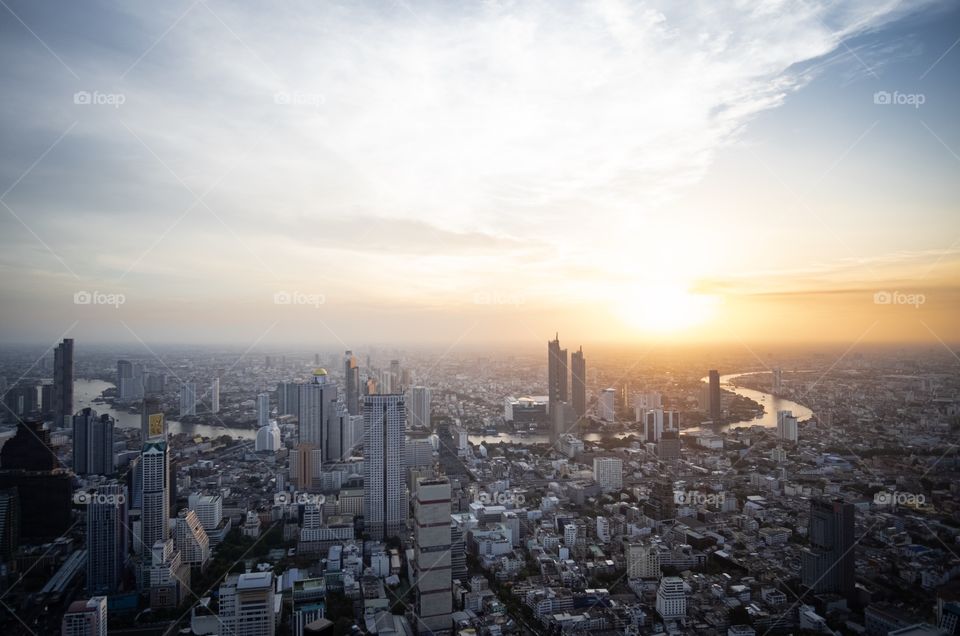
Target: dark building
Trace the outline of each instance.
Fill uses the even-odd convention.
[[[581,345],[578,351],[574,352],[571,356],[571,376],[572,404],[574,412],[579,419],[586,414],[586,366]]]
[[[568,402],[568,365],[567,350],[560,348],[558,333],[554,340],[548,342],[548,401],[551,420],[555,417],[555,412],[558,407],[558,402]]]
[[[644,515],[655,521],[666,521],[676,519],[676,497],[673,486],[673,482],[669,478],[661,477],[654,482],[651,489],[651,493],[647,501],[643,503]]]
[[[721,424],[721,405],[720,396],[721,396],[719,371],[715,370],[709,370],[709,414],[711,421],[715,424]]]
[[[16,422],[21,418],[27,418],[36,415],[39,411],[37,397],[37,387],[33,384],[29,382],[19,382],[8,389],[3,398],[6,409],[3,409],[3,421]]]
[[[59,427],[65,425],[73,414],[74,352],[74,340],[66,337],[56,348],[54,352],[54,362],[53,415],[54,425]]]
[[[680,459],[681,442],[679,436],[679,432],[675,430],[664,430],[657,444],[657,455],[662,460],[669,461]]]
[[[13,557],[19,544],[20,518],[20,508],[18,492],[16,488],[0,489],[0,564],[9,562]]]
[[[114,433],[114,419],[107,414],[98,416],[95,410],[88,407],[73,417],[73,471],[79,475],[108,475],[114,472],[114,455],[113,451]]]
[[[801,570],[802,583],[816,593],[838,593],[850,599],[855,595],[855,544],[854,531],[855,505],[838,500],[814,499],[811,503],[808,536],[810,546],[802,551]]]

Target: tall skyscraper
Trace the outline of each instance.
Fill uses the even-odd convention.
[[[257,397],[257,412],[258,428],[262,428],[269,425],[270,403],[270,398],[269,393],[259,393]]]
[[[87,560],[86,571],[87,575],[86,586],[88,593],[109,595],[117,590],[123,574],[129,548],[130,539],[127,522],[128,495],[126,486],[119,484],[108,484],[98,488],[96,492],[89,495],[89,500],[86,507],[86,538]]]
[[[396,359],[390,361],[390,371],[392,392],[401,393],[404,387],[401,386],[402,376],[400,361]]]
[[[132,363],[127,360],[118,360],[117,365],[117,379],[116,383],[117,391],[117,399],[121,402],[126,403],[135,399],[134,380],[134,368]]]
[[[373,540],[381,540],[399,535],[405,528],[407,516],[407,504],[405,500],[403,472],[403,463],[405,456],[406,411],[403,396],[398,394],[372,395],[364,399],[364,518],[366,531]]]
[[[307,443],[325,451],[324,439],[331,421],[336,414],[337,390],[337,385],[331,381],[325,369],[316,369],[311,382],[299,386],[298,411],[299,443]]]
[[[790,410],[779,410],[777,413],[777,435],[779,440],[796,443],[798,440],[798,424],[797,419]]]
[[[357,360],[350,350],[346,350],[344,360],[344,365],[346,404],[349,415],[361,415],[360,406],[360,395],[361,391],[359,367]]]
[[[721,404],[720,376],[718,370],[710,370],[708,374],[709,376],[709,414],[711,421],[715,424],[720,424],[722,415]]]
[[[419,623],[417,628],[420,633],[433,633],[451,629],[452,598],[451,527],[451,486],[447,477],[431,478],[422,478],[417,479],[415,506],[414,547],[414,568],[417,580],[416,613]]]
[[[141,409],[141,440],[145,442],[147,440],[154,437],[166,437],[167,427],[164,414],[161,409],[159,400],[155,397],[145,397]]]
[[[557,333],[555,340],[548,342],[548,391],[549,409],[552,419],[558,402],[568,402],[568,362],[566,349],[561,349]]]
[[[852,598],[855,592],[855,543],[854,533],[855,511],[854,504],[838,500],[812,499],[808,531],[809,547],[804,548],[801,554],[801,577],[803,584],[815,593],[833,592]]]
[[[778,367],[772,369],[772,376],[771,391],[773,395],[777,396],[781,395],[782,391],[782,368]]]
[[[141,542],[142,556],[147,560],[152,560],[152,548],[157,541],[166,542],[169,537],[169,459],[166,439],[154,439],[145,443],[140,456],[141,486],[142,490],[140,501],[142,508],[141,519]]]
[[[75,473],[79,475],[108,475],[114,472],[114,454],[113,450],[114,436],[114,419],[107,414],[98,416],[96,411],[88,407],[72,418],[73,432],[73,468]]]
[[[180,390],[180,417],[196,416],[196,382],[182,382]]]
[[[583,417],[586,413],[586,364],[581,345],[578,351],[574,352],[571,356],[571,373],[572,405],[577,418]]]
[[[274,610],[274,583],[272,571],[229,575],[219,589],[219,606],[220,632],[221,636],[274,636],[276,621]]]
[[[432,394],[429,388],[421,386],[414,386],[407,389],[408,422],[411,428],[430,428],[431,422],[431,404]]]
[[[290,382],[279,383],[276,390],[278,398],[278,415],[292,415],[297,416],[299,409],[299,384]]]
[[[328,427],[325,442],[324,456],[329,461],[344,461],[350,457],[357,454],[363,437],[363,416],[350,416],[342,406],[338,405],[337,414],[333,416]]]
[[[74,352],[74,340],[66,337],[56,348],[54,352],[54,373],[53,406],[54,426],[63,427],[73,414]]]
[[[210,412],[214,414],[219,413],[220,407],[220,378],[218,376],[212,380],[211,389],[211,401]]]
[[[61,636],[107,636],[108,632],[107,603],[107,596],[95,596],[88,600],[81,600],[75,601],[69,606],[62,619]]]

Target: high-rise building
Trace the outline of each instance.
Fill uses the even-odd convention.
[[[722,416],[721,403],[720,376],[718,370],[709,370],[708,375],[709,395],[709,415],[711,420],[715,425],[721,423]]]
[[[151,438],[158,437],[166,438],[167,430],[167,426],[164,414],[161,409],[159,401],[156,397],[149,396],[144,399],[141,409],[141,440],[144,442]]]
[[[107,603],[107,596],[95,596],[88,600],[80,600],[72,602],[63,617],[61,627],[61,636],[107,636],[108,632]]]
[[[266,427],[269,425],[270,405],[270,397],[269,393],[264,392],[257,395],[257,412],[258,428]]]
[[[326,447],[324,454],[328,461],[344,461],[358,453],[363,439],[363,416],[349,415],[343,405],[338,405],[337,413],[332,418],[328,427],[325,441]]]
[[[432,394],[429,388],[421,386],[414,386],[407,389],[408,423],[410,428],[430,428],[431,424],[431,404]]]
[[[156,541],[165,542],[169,537],[169,463],[167,443],[165,439],[154,439],[146,442],[141,452],[139,469],[141,473],[141,529],[140,546],[145,559],[151,559],[151,552]]]
[[[10,422],[17,422],[21,419],[38,415],[37,386],[31,382],[22,381],[15,384],[4,392],[3,401],[6,407],[0,414],[2,420]],[[49,413],[52,418],[53,408],[52,404],[42,408],[44,415]]]
[[[779,440],[796,443],[798,440],[798,426],[797,419],[790,410],[781,410],[777,412],[777,435]]]
[[[291,382],[279,383],[276,390],[278,398],[278,415],[298,415],[299,407],[299,384]]]
[[[220,410],[220,378],[218,376],[212,380],[210,392],[211,392],[211,400],[210,413],[217,414]]]
[[[552,416],[559,402],[568,402],[568,361],[566,349],[561,349],[557,333],[554,340],[548,342],[548,395],[549,411]]]
[[[188,499],[188,507],[195,512],[205,531],[211,532],[217,529],[220,525],[223,518],[222,505],[223,500],[220,494],[211,495],[195,494],[191,494]]]
[[[602,389],[598,399],[597,414],[600,419],[607,422],[611,422],[615,420],[616,390],[613,388]]]
[[[180,390],[180,417],[196,416],[196,382],[182,382]]]
[[[268,424],[262,427],[258,430],[255,442],[255,452],[267,451],[271,452],[275,452],[281,449],[281,432],[275,420],[270,420]]]
[[[272,572],[258,572],[229,575],[219,589],[219,604],[220,632],[221,636],[274,636],[276,621],[274,609],[274,582]]]
[[[809,545],[801,552],[801,577],[803,584],[815,593],[834,592],[851,599],[855,592],[855,540],[854,536],[855,506],[851,503],[845,503],[840,500],[812,499],[811,504],[808,533]]]
[[[118,401],[125,403],[133,401],[136,397],[137,392],[134,386],[134,366],[129,360],[118,360],[117,365],[117,379],[116,384]]]
[[[772,376],[771,391],[774,396],[778,396],[782,394],[782,368],[778,367],[772,369]]]
[[[586,364],[581,345],[578,351],[574,352],[571,356],[571,376],[572,404],[574,412],[577,418],[583,417],[586,413]]]
[[[361,415],[360,404],[360,396],[361,392],[359,366],[357,360],[350,350],[345,351],[344,364],[345,386],[345,399],[347,410],[350,415]]]
[[[108,475],[114,472],[114,454],[113,450],[114,436],[114,419],[106,413],[100,416],[92,409],[87,407],[73,417],[73,468],[75,473],[79,475]]]
[[[130,540],[127,522],[128,494],[126,486],[119,484],[102,485],[93,493],[89,493],[86,508],[86,547],[87,553],[86,578],[86,588],[88,593],[109,595],[117,590],[126,564]]]
[[[195,568],[203,569],[211,555],[209,538],[197,513],[193,510],[186,509],[179,512],[176,522],[175,544],[181,555],[182,562],[186,563]]]
[[[686,614],[686,598],[683,579],[679,577],[671,577],[662,577],[657,593],[656,606],[657,613],[665,620],[681,620],[685,618]]]
[[[74,340],[66,337],[56,348],[54,352],[54,373],[53,406],[54,425],[60,427],[64,426],[67,419],[73,415],[74,377]]]
[[[451,629],[452,597],[451,545],[452,541],[450,522],[451,506],[451,486],[447,477],[431,478],[421,478],[417,479],[414,519],[414,568],[417,580],[416,612],[419,632],[430,634]]]
[[[627,573],[629,578],[660,578],[660,568],[659,549],[655,544],[647,543],[629,544],[627,559]]]
[[[603,491],[610,491],[622,489],[623,479],[623,463],[620,458],[606,457],[596,457],[593,461],[593,467],[594,479]]]
[[[660,408],[655,408],[645,412],[640,420],[641,424],[641,433],[644,441],[651,442],[658,442],[661,438],[664,432],[670,430],[679,431],[679,412],[671,410],[664,410]]]
[[[403,396],[399,394],[385,394],[366,397],[363,402],[364,421],[364,518],[366,531],[373,540],[383,540],[388,537],[397,537],[406,526],[407,514],[403,474],[403,465],[405,454],[406,409]]]
[[[298,411],[299,443],[305,443],[310,444],[321,450],[325,451],[324,439],[330,424],[337,412],[337,385],[331,381],[325,369],[315,369],[311,382],[299,386]]]

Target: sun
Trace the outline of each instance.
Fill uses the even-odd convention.
[[[675,284],[657,284],[633,286],[629,294],[618,303],[616,313],[631,328],[644,331],[659,333],[674,333],[684,331],[702,325],[715,316],[719,298],[713,295],[691,293],[685,285]]]

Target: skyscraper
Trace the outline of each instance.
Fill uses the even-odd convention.
[[[299,443],[309,443],[325,451],[324,439],[330,424],[336,413],[337,387],[330,379],[325,369],[316,369],[311,382],[299,386],[298,411]]]
[[[198,515],[194,510],[186,509],[180,511],[176,520],[176,527],[175,544],[181,555],[182,562],[188,564],[193,567],[202,569],[210,557],[210,544],[208,536]]]
[[[451,486],[447,477],[431,478],[421,478],[417,480],[415,505],[414,548],[414,566],[417,581],[416,612],[419,623],[417,627],[420,633],[440,632],[451,628],[452,598],[451,546]]]
[[[772,376],[771,391],[773,395],[777,396],[781,395],[782,391],[782,368],[777,367],[772,370]]]
[[[108,595],[116,591],[121,580],[127,557],[130,539],[127,523],[127,487],[119,484],[108,484],[98,488],[95,493],[90,494],[86,509],[87,573],[86,588],[88,593]]]
[[[720,378],[718,370],[710,370],[708,374],[709,376],[709,414],[711,421],[715,424],[721,424],[721,401]]]
[[[855,543],[854,532],[855,508],[852,503],[845,503],[840,500],[812,499],[808,531],[809,547],[804,548],[801,554],[801,577],[803,584],[815,593],[833,592],[852,598],[855,591]]]
[[[291,382],[279,383],[276,390],[278,398],[278,415],[298,415],[299,405],[299,384]]]
[[[407,392],[407,403],[409,407],[409,413],[408,422],[411,428],[430,428],[431,422],[431,404],[432,394],[429,388],[421,386],[415,386],[409,388]]]
[[[597,416],[604,421],[611,422],[615,420],[616,389],[612,388],[608,388],[602,390],[598,398],[597,409]]]
[[[108,632],[107,603],[107,596],[96,596],[88,600],[81,600],[75,601],[69,606],[62,619],[61,636],[107,636]]]
[[[361,415],[360,406],[360,379],[359,366],[355,357],[350,350],[345,351],[344,365],[346,404],[349,415]]]
[[[142,510],[141,535],[140,544],[145,560],[151,560],[152,548],[157,541],[166,542],[169,537],[169,507],[168,503],[169,491],[169,468],[168,447],[165,439],[153,439],[144,444],[140,457],[141,484],[142,492],[140,499]]]
[[[558,402],[568,402],[568,373],[567,350],[561,348],[557,333],[555,340],[548,342],[548,390],[549,410],[552,418]]]
[[[60,427],[64,426],[68,418],[73,415],[74,351],[74,340],[66,337],[56,348],[54,352],[54,374],[53,407],[54,425]]]
[[[180,417],[196,416],[196,382],[182,382],[180,390]]]
[[[155,397],[145,397],[141,409],[141,441],[145,441],[153,437],[163,436],[165,439],[167,430],[164,413],[161,411],[159,400]]]
[[[798,440],[798,426],[797,419],[790,410],[779,410],[777,413],[777,435],[779,440],[796,443]]]
[[[134,381],[134,371],[133,364],[127,360],[118,360],[117,365],[117,379],[116,383],[117,391],[117,399],[121,402],[126,403],[131,401],[135,398]]]
[[[406,410],[403,396],[398,394],[371,395],[364,399],[364,514],[366,531],[373,540],[380,540],[400,534],[406,525],[407,509],[404,493],[403,464],[405,453]]]
[[[571,371],[572,405],[575,413],[578,418],[583,417],[586,413],[586,367],[585,360],[581,346],[578,351],[574,352],[571,356]]]
[[[269,393],[259,393],[257,397],[257,412],[258,428],[262,428],[269,425],[270,404],[270,398]]]
[[[114,469],[114,455],[113,451],[114,435],[114,419],[107,414],[98,416],[96,411],[88,407],[72,418],[73,432],[73,468],[75,473],[79,475],[95,474],[100,475],[110,475]]]
[[[229,575],[219,589],[219,613],[221,636],[271,636],[275,635],[274,590],[273,572],[235,574]]]
[[[211,389],[211,401],[210,412],[214,414],[219,413],[220,407],[220,378],[218,376],[212,380]]]

